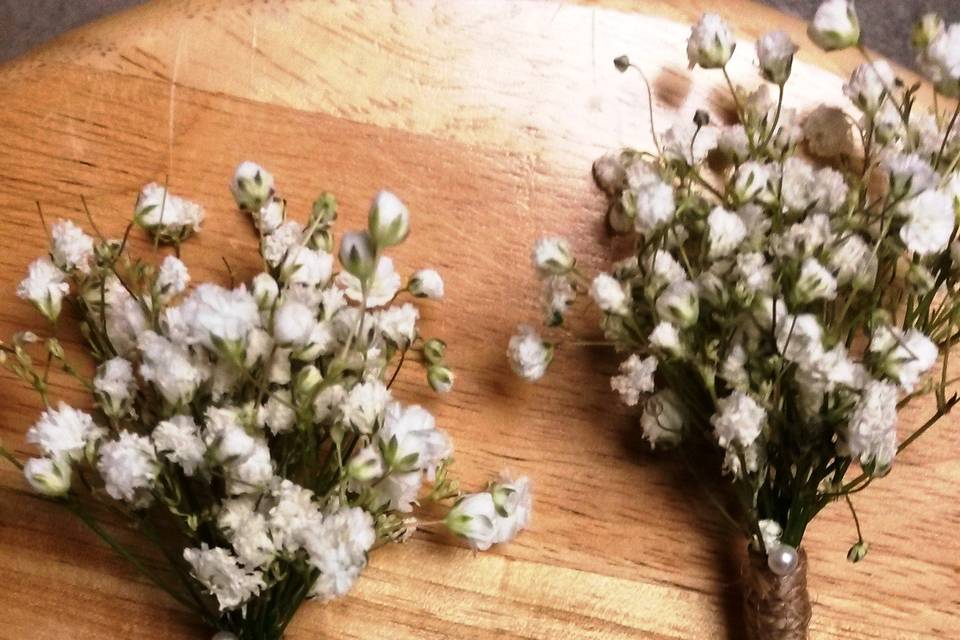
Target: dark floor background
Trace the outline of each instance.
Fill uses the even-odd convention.
[[[0,60],[12,58],[62,32],[103,15],[141,3],[147,0],[0,0]],[[909,34],[913,22],[926,11],[936,11],[949,22],[960,21],[960,0],[859,0],[857,7],[863,26],[867,45],[904,65],[913,66],[913,56],[909,46]],[[812,16],[821,0],[759,0],[766,4],[807,19]]]

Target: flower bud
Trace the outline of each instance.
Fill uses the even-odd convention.
[[[629,68],[630,64],[629,59],[627,55],[622,55],[614,59],[613,63],[617,70],[621,72],[625,72]]]
[[[696,323],[699,316],[699,299],[697,287],[694,283],[688,280],[671,283],[656,300],[655,307],[659,319],[669,322],[681,328],[687,328]]]
[[[867,542],[861,540],[850,548],[847,555],[847,559],[852,563],[856,563],[862,560],[868,552],[869,546]]]
[[[50,497],[57,497],[65,495],[69,491],[71,484],[71,468],[68,460],[45,458],[30,458],[23,468],[24,475],[33,490],[42,495]]]
[[[259,165],[251,161],[245,161],[237,167],[230,189],[239,208],[247,211],[258,212],[273,194],[274,190],[274,177]]]
[[[731,57],[736,44],[728,25],[718,14],[708,13],[702,16],[698,22],[692,29],[687,45],[687,52],[690,68],[699,65],[704,68],[723,68]]]
[[[917,295],[922,295],[927,293],[933,289],[936,284],[936,278],[923,264],[911,263],[906,279],[909,286]]]
[[[709,112],[703,109],[697,109],[694,114],[693,119],[694,124],[699,128],[705,127],[710,124],[710,117]]]
[[[374,243],[370,235],[365,232],[349,232],[342,237],[339,256],[341,263],[346,270],[364,283],[372,276],[376,268],[376,260]]]
[[[355,454],[350,460],[346,466],[346,473],[349,478],[358,482],[365,483],[373,481],[383,476],[384,472],[384,462],[378,450],[374,447],[368,445]]]
[[[277,310],[274,319],[274,336],[279,346],[305,346],[317,321],[312,310],[301,302],[288,298]]]
[[[595,183],[602,190],[609,195],[615,195],[618,191],[622,190],[626,182],[626,170],[619,152],[609,152],[594,161],[592,170]]]
[[[911,34],[911,43],[914,48],[919,51],[925,50],[944,30],[944,21],[938,14],[930,12],[925,14],[914,24]]]
[[[621,283],[608,274],[602,273],[593,280],[590,290],[590,296],[602,311],[616,315],[627,315],[629,311],[628,295]]]
[[[438,364],[442,363],[446,349],[446,343],[438,338],[433,338],[426,341],[423,348],[424,358],[431,364]]]
[[[787,80],[791,72],[793,59],[798,47],[784,31],[773,31],[765,34],[757,41],[756,46],[761,73],[765,79],[779,85],[783,85]]]
[[[542,278],[548,275],[564,275],[572,269],[575,263],[568,243],[564,238],[556,237],[542,237],[536,243],[533,254],[533,264]]]
[[[491,548],[496,534],[496,526],[495,521],[498,516],[492,494],[486,492],[466,495],[458,501],[450,511],[444,521],[450,531],[466,540],[474,549],[482,551]]]
[[[255,220],[257,227],[261,234],[269,234],[274,232],[286,219],[285,211],[286,207],[286,201],[280,198],[273,196],[255,213]]]
[[[396,195],[388,191],[381,191],[374,200],[371,206],[368,222],[368,230],[377,247],[382,248],[399,244],[406,238],[410,230],[409,213],[407,208]]]
[[[858,45],[860,38],[860,27],[853,0],[827,0],[820,5],[808,28],[807,34],[815,44],[825,51],[832,51]]]
[[[252,280],[252,294],[257,303],[260,310],[268,310],[273,307],[279,295],[279,286],[275,279],[267,273],[260,273]]]
[[[430,387],[435,391],[439,393],[446,393],[452,390],[454,382],[454,374],[449,368],[441,364],[432,364],[427,371],[427,377]]]
[[[444,284],[440,275],[434,269],[422,269],[413,273],[406,289],[414,296],[423,298],[438,299],[442,298],[444,294]]]
[[[303,397],[308,397],[313,395],[323,382],[323,377],[319,369],[313,365],[308,365],[299,371],[296,376],[295,383],[295,388],[298,396]]]
[[[338,203],[333,195],[325,192],[318,198],[314,201],[308,226],[313,224],[328,225],[334,222],[337,218],[337,211]]]

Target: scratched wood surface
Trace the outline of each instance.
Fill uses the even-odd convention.
[[[428,404],[457,443],[457,471],[470,486],[505,465],[535,478],[535,520],[516,543],[475,555],[443,533],[421,532],[411,543],[379,551],[350,596],[329,605],[306,605],[289,634],[295,638],[690,638],[738,638],[737,540],[729,538],[680,461],[643,452],[634,419],[619,408],[605,381],[616,362],[598,351],[562,351],[551,375],[539,386],[518,385],[506,366],[503,348],[516,323],[538,319],[528,248],[541,231],[567,234],[589,267],[604,266],[610,240],[603,235],[602,201],[589,180],[590,162],[603,150],[623,144],[650,147],[642,86],[613,69],[611,58],[626,52],[655,78],[655,113],[661,125],[704,104],[719,115],[726,106],[716,73],[685,70],[684,43],[690,21],[717,2],[619,1],[596,5],[523,2],[270,2],[201,0],[152,4],[85,28],[0,69],[0,335],[39,324],[38,316],[13,293],[27,265],[46,245],[33,203],[40,201],[48,218],[66,217],[86,226],[79,199],[83,194],[103,232],[121,234],[140,184],[168,177],[171,190],[204,203],[209,215],[202,234],[183,248],[195,280],[225,280],[224,257],[241,278],[255,273],[254,234],[232,207],[226,184],[236,163],[255,158],[274,172],[295,216],[303,218],[314,195],[332,189],[343,204],[342,228],[361,225],[370,195],[385,185],[402,195],[415,215],[412,239],[397,252],[402,267],[436,266],[447,280],[448,298],[425,308],[427,333],[447,338],[459,377],[456,390],[442,401],[423,393],[413,370],[400,381],[399,396]],[[867,561],[852,567],[843,556],[856,535],[846,510],[831,508],[814,524],[806,540],[815,610],[812,638],[960,638],[960,515],[955,486],[960,477],[960,435],[953,419],[899,460],[893,474],[856,500],[871,548]],[[0,472],[0,638],[194,638],[204,632],[62,511],[25,495],[19,476],[4,466]],[[815,54],[799,23],[744,0],[726,0],[718,6],[743,38],[732,65],[736,81],[757,85],[751,40],[767,28],[785,28],[803,45],[786,98],[796,104],[841,100],[839,76],[857,63],[855,56]],[[38,413],[38,400],[5,374],[0,380],[0,438],[25,456],[24,433]],[[80,400],[69,380],[54,378],[55,393]],[[903,431],[923,420],[928,405],[903,416]],[[75,354],[79,337],[68,328],[62,336]],[[575,328],[589,334],[596,318],[590,317]]]

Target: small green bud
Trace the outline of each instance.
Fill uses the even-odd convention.
[[[861,541],[850,547],[846,558],[852,563],[856,563],[862,560],[866,555],[870,545],[865,541]]]
[[[452,371],[444,365],[438,364],[434,364],[429,367],[427,373],[428,382],[432,389],[439,393],[446,393],[452,390],[454,382],[454,375]]]
[[[614,65],[619,72],[624,72],[630,67],[630,63],[629,59],[627,55],[622,55],[614,59]]]
[[[919,51],[925,50],[930,44],[944,29],[944,21],[938,14],[930,12],[925,14],[914,24],[911,34],[911,43],[914,48]]]
[[[428,363],[433,364],[441,364],[445,355],[446,349],[446,343],[439,339],[433,338],[426,341],[423,348],[424,356]]]
[[[65,354],[62,345],[57,338],[50,338],[47,344],[49,353],[51,354],[53,358],[60,360],[65,360]]]
[[[376,255],[374,242],[370,235],[365,232],[349,232],[342,237],[339,256],[341,263],[346,270],[363,282],[367,282],[376,269]]]
[[[407,208],[397,196],[388,191],[381,191],[374,200],[370,209],[368,223],[368,228],[370,235],[378,248],[382,248],[399,244],[406,238],[410,231],[409,212]]]
[[[324,192],[321,196],[314,201],[310,218],[310,223],[320,222],[318,224],[329,225],[337,219],[337,210],[338,204],[335,198],[332,194]]]
[[[295,387],[298,396],[303,397],[309,397],[315,393],[323,381],[323,376],[317,367],[313,365],[308,365],[299,371],[296,376]]]
[[[250,161],[245,161],[238,166],[235,172],[234,178],[230,185],[230,189],[239,208],[246,211],[256,212],[267,202],[274,192],[274,181],[273,176],[259,165]]]

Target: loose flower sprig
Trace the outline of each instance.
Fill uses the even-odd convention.
[[[609,229],[634,238],[633,253],[590,281],[580,272],[566,239],[547,236],[536,243],[532,259],[542,283],[546,326],[559,326],[580,293],[587,293],[601,311],[605,342],[627,355],[610,384],[626,405],[640,407],[642,433],[654,448],[706,446],[730,480],[739,510],[724,514],[744,533],[778,576],[788,575],[797,568],[799,548],[809,523],[826,506],[840,499],[852,507],[852,496],[889,472],[896,456],[952,410],[959,400],[948,372],[950,350],[960,338],[960,241],[956,236],[960,204],[960,104],[945,111],[923,109],[915,100],[920,86],[906,86],[886,62],[869,60],[855,70],[843,90],[860,117],[824,105],[803,116],[783,104],[796,46],[784,32],[765,33],[755,46],[763,83],[751,93],[733,85],[725,69],[736,48],[731,28],[718,16],[706,14],[693,28],[686,47],[690,65],[723,71],[739,118],[729,126],[715,126],[705,111],[654,136],[657,154],[628,148],[607,154],[593,164],[595,182],[609,197]],[[960,95],[960,23],[945,27],[937,16],[925,16],[913,32],[919,61],[941,98]],[[860,45],[860,27],[852,0],[830,0],[821,6],[808,30],[812,40],[826,51]],[[515,372],[531,382],[543,376],[561,342],[524,325],[509,343],[508,357]],[[937,400],[934,412],[915,432],[897,442],[897,412],[929,394]],[[868,549],[857,520],[857,536],[848,558],[860,561]],[[620,72],[634,67],[625,56],[614,61]]]
[[[421,525],[415,511],[422,500],[448,505],[443,524],[477,550],[512,539],[529,521],[531,498],[528,479],[503,475],[478,494],[462,494],[449,472],[452,444],[427,410],[395,401],[390,388],[405,361],[421,360],[432,389],[449,392],[454,382],[441,339],[423,339],[418,330],[419,309],[411,302],[395,303],[402,294],[435,300],[443,296],[443,282],[436,270],[418,270],[404,284],[386,250],[404,241],[411,229],[408,209],[394,194],[383,191],[372,202],[367,230],[346,233],[340,243],[338,273],[333,252],[337,202],[327,193],[316,200],[306,225],[286,217],[286,203],[276,192],[273,177],[259,165],[245,161],[229,186],[239,207],[251,217],[258,231],[264,270],[245,285],[228,288],[206,282],[191,289],[188,268],[176,255],[167,255],[158,266],[127,254],[124,240],[92,239],[70,221],[53,224],[49,255],[35,260],[17,292],[50,321],[54,335],[44,341],[32,333],[18,334],[0,353],[5,366],[40,393],[45,409],[26,437],[41,453],[23,463],[0,446],[3,456],[20,467],[33,490],[67,507],[120,554],[210,626],[238,638],[280,638],[303,599],[329,600],[346,594],[366,565],[368,552],[381,544],[404,541]],[[141,191],[133,220],[159,244],[178,245],[200,230],[204,209],[153,183]],[[176,582],[146,566],[97,520],[98,503],[120,514],[165,553]],[[97,367],[92,381],[81,376],[67,358],[55,335],[65,301],[70,303]],[[77,378],[92,396],[92,410],[81,410],[48,398],[48,374],[56,366]],[[46,343],[45,364],[30,354]]]

